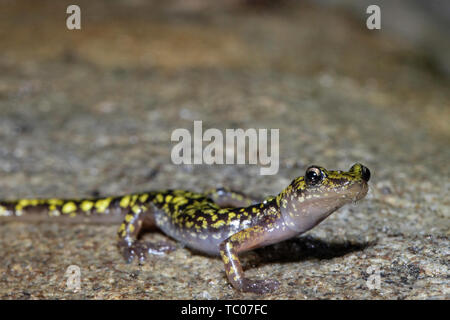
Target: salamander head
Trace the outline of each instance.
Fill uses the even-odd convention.
[[[277,202],[280,207],[281,212],[285,222],[289,228],[300,233],[304,232],[312,228],[342,206],[351,202],[355,202],[365,197],[368,191],[368,182],[370,178],[370,173],[369,169],[358,163],[351,167],[349,171],[330,171],[318,166],[311,166],[307,169],[304,177],[297,178],[284,190],[277,197]]]

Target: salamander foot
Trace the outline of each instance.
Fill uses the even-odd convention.
[[[118,244],[119,249],[127,263],[130,263],[136,258],[141,262],[145,261],[148,257],[148,255],[162,255],[175,250],[176,246],[168,242],[162,242],[154,243],[141,241],[137,241],[130,243],[121,240]]]

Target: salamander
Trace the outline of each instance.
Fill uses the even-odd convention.
[[[121,196],[91,199],[27,199],[0,202],[0,220],[38,220],[44,217],[52,217],[79,222],[121,222],[118,232],[118,248],[127,262],[137,259],[143,262],[151,254],[161,254],[175,249],[173,245],[166,243],[151,243],[138,239],[144,229],[159,229],[168,236],[184,244],[188,247],[204,253],[220,256],[224,264],[226,276],[233,287],[240,291],[260,293],[272,292],[279,287],[279,282],[271,279],[250,279],[246,277],[239,260],[239,253],[272,244],[300,235],[314,227],[335,211],[344,205],[364,198],[368,191],[369,169],[358,163],[351,167],[349,171],[332,171],[319,166],[310,166],[302,176],[296,178],[276,196],[270,196],[260,202],[242,193],[223,188],[215,189],[202,193],[178,190],[152,191]]]

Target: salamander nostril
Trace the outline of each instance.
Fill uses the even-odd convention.
[[[361,166],[361,171],[362,179],[366,181],[367,183],[369,180],[371,175],[370,170],[366,167],[365,166]]]

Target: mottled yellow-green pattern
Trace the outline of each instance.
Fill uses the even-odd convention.
[[[45,215],[49,218],[56,217],[65,217],[69,219],[85,221],[92,219],[96,221],[118,220],[122,221],[118,231],[119,240],[118,245],[125,259],[130,262],[134,259],[145,260],[149,254],[158,254],[173,250],[174,246],[167,243],[154,244],[137,240],[143,229],[158,228],[169,236],[194,249],[210,254],[220,255],[224,263],[227,278],[236,289],[261,293],[267,292],[277,289],[278,283],[273,280],[250,280],[245,277],[238,258],[239,253],[286,239],[295,236],[312,228],[334,211],[347,203],[363,198],[367,194],[370,171],[360,164],[356,164],[348,171],[332,171],[316,166],[309,167],[304,176],[294,179],[291,184],[276,196],[270,196],[259,202],[241,193],[222,188],[200,193],[181,190],[154,191],[107,198],[70,200],[56,199],[27,199],[0,202],[0,216],[18,219],[32,217],[36,214]]]

